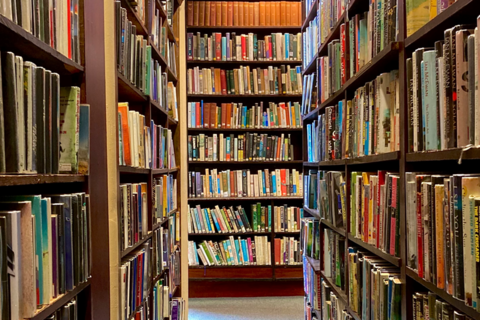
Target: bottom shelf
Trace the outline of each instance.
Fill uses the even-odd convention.
[[[303,269],[302,265],[279,265],[255,266],[189,266],[189,280],[194,281],[216,280],[218,281],[241,280],[299,280],[303,279]]]

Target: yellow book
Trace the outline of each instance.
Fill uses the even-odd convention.
[[[436,17],[437,13],[437,0],[430,0],[430,20]]]
[[[444,257],[444,243],[442,240],[444,237],[443,230],[444,224],[443,206],[444,194],[444,185],[438,184],[435,187],[435,229],[437,242],[436,243],[436,256],[437,272],[436,276],[437,286],[440,289],[444,289],[445,280]]]
[[[430,4],[432,0],[406,0],[407,28],[407,37],[410,36],[424,25],[430,20]]]

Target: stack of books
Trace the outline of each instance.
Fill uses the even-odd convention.
[[[412,304],[413,308],[412,313],[412,319],[416,320],[421,319],[428,319],[437,320],[445,318],[453,319],[468,320],[472,320],[471,318],[456,310],[450,305],[448,303],[441,300],[434,293],[430,292],[415,292],[412,296],[413,303]]]

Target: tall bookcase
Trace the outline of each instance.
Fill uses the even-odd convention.
[[[398,42],[392,42],[335,92],[322,103],[317,100],[316,107],[303,116],[304,126],[317,119],[318,115],[324,113],[326,107],[331,106],[343,99],[352,99],[356,89],[367,82],[375,79],[380,73],[398,69],[400,82],[400,151],[354,158],[304,163],[304,170],[340,171],[344,172],[346,187],[346,199],[350,199],[351,171],[369,171],[386,170],[390,172],[398,172],[400,177],[400,257],[395,257],[351,235],[350,224],[352,214],[350,205],[347,205],[347,227],[338,228],[328,221],[320,217],[318,210],[304,208],[309,214],[319,220],[322,243],[324,230],[329,229],[345,238],[345,290],[338,288],[332,280],[323,275],[323,252],[321,252],[319,261],[306,256],[306,260],[331,289],[334,294],[346,305],[346,310],[354,319],[361,320],[362,316],[353,311],[350,306],[349,296],[348,247],[356,247],[377,257],[400,269],[400,277],[402,284],[401,319],[413,319],[413,300],[412,295],[416,292],[431,292],[460,312],[473,319],[479,319],[480,313],[433,284],[423,279],[406,266],[407,257],[406,192],[406,172],[419,172],[430,174],[478,173],[479,154],[477,148],[462,152],[462,148],[431,152],[408,153],[407,94],[406,58],[411,58],[414,50],[423,47],[433,47],[435,41],[443,39],[444,31],[458,24],[476,23],[476,19],[480,12],[479,2],[468,0],[458,0],[410,36],[406,37],[406,0],[398,0],[397,11],[399,25]],[[319,57],[326,55],[328,45],[331,41],[340,38],[340,26],[357,14],[368,11],[369,0],[350,0],[343,15],[330,31],[325,41],[321,44],[315,57],[305,70],[304,75],[318,72],[317,62]],[[314,1],[308,14],[304,14],[304,27],[314,18],[321,3]],[[322,319],[320,310],[313,310],[318,319]],[[459,164],[460,157],[464,160]]]
[[[117,87],[117,103],[127,102],[130,110],[136,111],[145,117],[145,125],[149,125],[151,120],[158,126],[171,130],[175,153],[176,168],[160,169],[153,169],[119,165],[117,170],[119,184],[140,183],[147,183],[147,229],[137,241],[122,250],[121,242],[123,230],[119,229],[119,266],[143,247],[148,240],[153,247],[154,231],[169,230],[169,220],[178,219],[181,211],[181,192],[180,163],[181,155],[179,151],[180,131],[180,123],[168,111],[166,105],[162,105],[137,87],[116,69]],[[181,0],[171,0],[172,9],[172,26],[167,23],[167,11],[164,7],[164,1],[156,0],[146,0],[145,23],[141,19],[136,9],[132,6],[130,1],[122,0],[121,5],[127,12],[127,18],[136,27],[137,35],[142,35],[151,49],[152,60],[156,60],[162,69],[162,73],[166,73],[168,82],[172,82],[177,89],[175,99],[179,101],[179,82],[175,70],[181,70],[178,64],[179,47],[178,40],[178,10],[182,4]],[[155,179],[166,175],[170,175],[177,180],[177,189],[173,190],[177,199],[177,207],[172,209],[162,218],[155,218]],[[174,271],[177,275],[180,278],[182,257],[175,266],[169,261],[169,266],[159,274],[151,273],[147,283],[149,290],[142,303],[136,307],[128,319],[133,319],[139,310],[148,310],[150,319],[156,319],[153,310],[153,287],[158,281],[163,279],[163,285],[169,285],[168,279],[172,278]],[[157,10],[165,28],[167,45],[174,45],[176,67],[170,66],[166,58],[155,44],[152,37],[155,14]],[[181,296],[180,284],[169,286],[169,299]],[[121,193],[119,188],[118,195],[118,223],[123,220],[121,209]],[[180,255],[181,242],[177,241],[174,251],[170,253],[169,260],[175,254]],[[152,271],[157,262],[152,260],[151,265]],[[117,141],[117,154],[120,152]],[[181,114],[179,103],[177,111]],[[162,246],[169,246],[165,242]],[[117,138],[119,129],[117,125]],[[173,233],[169,232],[169,236]]]
[[[302,265],[275,265],[275,254],[274,239],[284,237],[294,237],[299,240],[299,232],[275,232],[272,221],[272,231],[263,232],[229,233],[189,233],[188,239],[198,244],[205,240],[217,241],[228,240],[229,236],[245,238],[257,236],[267,236],[271,244],[271,265],[206,266],[202,265],[194,266],[189,266],[189,297],[237,297],[283,295],[301,295]],[[188,135],[195,135],[204,134],[208,136],[215,134],[235,135],[249,133],[267,134],[272,135],[290,134],[295,148],[295,159],[291,161],[188,161],[188,171],[199,171],[203,174],[205,169],[232,170],[250,169],[253,173],[259,170],[281,168],[294,169],[302,173],[302,128],[257,128],[233,129],[223,128],[187,128]],[[302,207],[302,196],[285,196],[281,197],[237,197],[187,198],[190,209],[198,205],[205,208],[237,206],[241,205],[246,210],[248,219],[252,223],[251,205],[259,202],[263,206],[280,206],[284,205]],[[241,103],[249,108],[259,102],[263,102],[265,111],[269,102],[279,103],[284,102],[301,102],[302,94],[285,94],[275,95],[253,94],[248,95],[230,94],[187,94],[187,102],[215,103],[219,106],[223,103]],[[216,32],[224,34],[234,32],[238,35],[252,33],[256,34],[258,39],[273,33],[290,33],[297,34],[300,30],[300,26],[192,26],[187,24],[186,33],[211,35]],[[228,70],[242,66],[253,68],[279,67],[283,65],[289,65],[293,67],[301,65],[301,61],[288,60],[284,61],[247,61],[214,61],[186,60],[181,62],[186,64],[188,70],[195,67],[204,68],[219,68]],[[184,117],[181,121],[187,121],[188,117]],[[187,2],[200,2],[197,0],[191,0]],[[248,3],[259,1],[244,1]],[[233,1],[221,1],[228,3]],[[185,15],[187,21],[187,9]],[[273,2],[267,0],[263,2]]]

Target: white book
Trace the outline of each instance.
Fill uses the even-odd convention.
[[[224,146],[224,136],[222,132],[220,135],[219,133],[219,140],[218,138],[219,144],[219,151],[218,160],[221,161],[225,161]]]
[[[211,264],[209,263],[207,258],[206,258],[202,247],[200,247],[196,250],[198,254],[198,257],[199,255],[201,262],[202,260],[203,265],[208,266]]]
[[[259,182],[258,175],[253,175],[254,192],[254,196],[257,197],[261,196],[260,195],[259,190]]]

